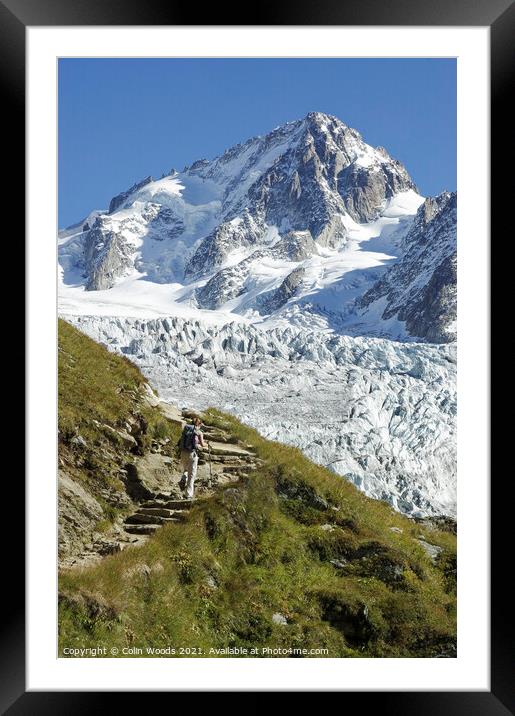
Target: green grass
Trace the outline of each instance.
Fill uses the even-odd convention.
[[[60,466],[76,479],[80,480],[103,507],[104,517],[98,526],[101,531],[106,530],[120,511],[104,501],[105,490],[124,493],[121,468],[148,450],[153,440],[170,439],[161,451],[172,456],[179,436],[179,426],[164,418],[158,409],[150,406],[144,401],[145,378],[134,364],[124,357],[112,353],[60,318],[58,334],[58,429]],[[123,433],[133,435],[136,445],[124,438]],[[79,437],[86,442],[82,445],[75,442]]]
[[[164,526],[145,546],[105,558],[98,566],[60,574],[60,648],[104,645],[119,649],[118,655],[123,658],[123,649],[170,646],[201,649],[197,656],[216,656],[208,650],[228,647],[302,649],[328,649],[320,657],[429,657],[453,650],[456,628],[455,568],[456,540],[452,534],[424,528],[393,511],[386,503],[369,499],[349,483],[306,459],[300,451],[265,439],[232,417],[210,409],[205,415],[206,422],[221,427],[236,438],[252,445],[263,463],[249,478],[219,491],[214,497],[198,503],[184,524]],[[443,549],[439,562],[434,565],[417,540],[420,536]],[[272,615],[280,612],[287,620],[287,625],[273,623]]]

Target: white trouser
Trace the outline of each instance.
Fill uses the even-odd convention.
[[[185,479],[186,481],[185,493],[187,498],[193,498],[194,492],[194,484],[197,472],[198,456],[196,451],[191,451],[181,450],[181,461]]]

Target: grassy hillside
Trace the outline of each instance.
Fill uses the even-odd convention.
[[[159,409],[150,405],[147,382],[137,367],[127,359],[113,354],[63,320],[59,320],[58,341],[58,428],[59,468],[94,499],[101,512],[94,528],[104,532],[125,508],[128,502],[124,481],[126,465],[158,443],[160,452],[173,456],[179,429],[175,424],[165,419]],[[69,520],[63,519],[60,526],[69,530]]]
[[[452,656],[455,648],[456,610],[456,542],[454,534],[419,525],[393,511],[387,504],[367,498],[351,484],[306,459],[300,451],[265,439],[233,418],[210,409],[204,419],[253,447],[262,462],[252,475],[197,503],[184,523],[166,525],[143,546],[106,557],[93,567],[60,574],[60,648],[117,647],[119,656],[225,656],[227,648],[247,649],[249,656],[289,656],[272,650],[305,649],[304,656],[355,657]],[[60,328],[60,433],[65,461],[75,448],[69,441],[79,433],[90,444],[107,452],[100,465],[98,448],[85,453],[85,464],[75,468],[90,486],[109,485],[124,489],[118,474],[117,451],[122,450],[108,429],[97,427],[97,423],[123,428],[129,416],[135,425],[148,425],[139,435],[136,450],[172,429],[157,411],[141,404],[143,377],[131,363],[109,353],[64,323]],[[432,559],[421,540],[440,549]],[[147,647],[169,651],[148,654]]]
[[[93,446],[88,457],[94,462],[99,452],[97,448],[125,449],[129,444],[136,454],[142,454],[151,444],[153,440],[161,440],[168,437],[177,440],[179,428],[164,418],[160,410],[150,405],[146,399],[147,381],[136,366],[126,358],[112,353],[60,318],[58,335],[59,441],[64,451],[72,445],[74,436],[80,435]],[[102,464],[102,471],[94,476],[108,483],[113,471],[105,471],[106,464]],[[126,432],[136,439],[137,446],[133,448],[131,441],[123,437]],[[115,472],[119,464],[114,464]]]

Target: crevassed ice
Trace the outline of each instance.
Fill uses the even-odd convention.
[[[163,398],[184,407],[205,408],[212,405],[234,414],[265,436],[300,448],[309,458],[347,478],[368,495],[385,500],[401,512],[414,516],[456,513],[455,421],[456,411],[456,369],[455,344],[439,345],[394,342],[382,339],[342,336],[329,332],[278,325],[267,330],[245,323],[209,325],[197,320],[174,318],[139,319],[68,315],[67,319],[87,334],[137,363]]]

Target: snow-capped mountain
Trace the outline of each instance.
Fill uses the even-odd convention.
[[[410,514],[455,514],[455,364],[454,351],[456,308],[456,195],[447,193],[424,200],[404,167],[384,150],[366,144],[359,133],[336,118],[315,112],[233,147],[213,160],[202,160],[157,179],[147,177],[112,199],[107,210],[97,210],[59,235],[60,312],[94,338],[131,357],[166,398],[199,408],[214,405],[234,413],[267,435],[302,448],[309,457],[345,475],[366,492]]]
[[[294,306],[308,313],[318,313],[352,334],[365,333],[403,339],[411,337],[436,340],[419,321],[404,321],[400,312],[385,311],[385,316],[368,311],[366,317],[357,302],[403,252],[403,238],[423,200],[405,168],[382,148],[371,148],[358,133],[334,117],[315,112],[232,148],[212,161],[200,160],[180,172],[174,170],[157,181],[148,176],[111,200],[108,211],[94,212],[81,224],[61,232],[59,253],[62,270],[62,294],[63,302],[131,304],[139,316],[151,307],[157,314],[175,313],[178,304],[240,316],[257,323],[271,315],[287,317]],[[419,277],[425,273],[424,254],[416,265]],[[103,293],[94,298],[84,296],[84,290]]]

